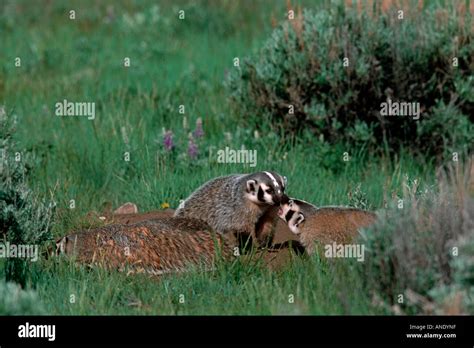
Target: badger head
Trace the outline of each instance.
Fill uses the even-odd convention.
[[[265,171],[248,175],[245,179],[245,195],[247,199],[256,204],[261,205],[276,205],[281,203],[281,201],[286,199],[285,190],[286,182],[286,178],[277,173]]]
[[[278,211],[278,215],[281,219],[287,223],[289,228],[294,234],[298,234],[301,232],[300,229],[305,220],[305,216],[301,210],[301,206],[299,205],[297,200],[287,198],[281,202],[280,207]]]

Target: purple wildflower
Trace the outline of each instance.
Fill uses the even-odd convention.
[[[188,144],[188,156],[192,159],[194,160],[197,157],[198,153],[198,147],[196,143],[194,141],[192,137],[190,137]]]
[[[174,147],[173,139],[173,135],[172,131],[166,131],[164,135],[163,144],[165,148],[167,151],[171,151]]]
[[[193,133],[194,138],[196,138],[196,139],[201,137],[205,135],[204,134],[202,123],[202,119],[200,118],[198,118],[196,122],[196,128]]]

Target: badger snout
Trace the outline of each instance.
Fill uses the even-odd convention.
[[[285,194],[280,193],[280,194],[277,193],[272,196],[272,199],[275,205],[278,205],[282,203],[282,201],[286,199],[287,198]]]
[[[278,203],[281,205],[286,204],[288,203],[290,199],[289,198],[286,194],[282,194]]]

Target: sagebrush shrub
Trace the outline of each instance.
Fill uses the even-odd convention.
[[[474,49],[473,33],[470,29],[472,19],[464,12],[432,8],[423,11],[414,9],[401,20],[394,8],[383,13],[359,12],[353,10],[335,7],[316,11],[307,10],[292,20],[287,20],[277,27],[257,54],[249,58],[241,59],[240,68],[235,68],[226,80],[231,99],[245,123],[256,128],[262,125],[262,118],[268,121],[264,126],[287,135],[309,132],[317,139],[323,139],[330,144],[344,143],[379,151],[386,150],[397,152],[402,146],[420,154],[441,156],[453,152],[465,153],[473,150],[474,138],[474,100],[472,96],[473,87]],[[419,103],[421,113],[417,121],[414,116],[381,116],[382,103],[390,100],[394,102]],[[348,58],[348,66],[344,66],[344,58]]]
[[[434,300],[437,305],[435,309],[435,314],[445,314],[449,310],[448,314],[474,314],[474,238],[470,237],[462,238],[458,241],[459,249],[459,256],[451,260],[450,266],[452,270],[453,283],[442,284],[430,290],[429,294]]]
[[[40,246],[48,240],[52,240],[51,227],[54,206],[41,201],[28,186],[26,179],[28,156],[17,149],[12,137],[15,130],[15,124],[6,114],[4,109],[0,106],[0,140],[1,144],[0,151],[0,243],[7,242],[11,245],[35,245]],[[6,258],[5,267],[6,281],[14,281],[25,287],[28,278],[30,267],[30,260],[23,258]]]
[[[35,315],[46,314],[43,306],[40,302],[36,292],[29,290],[23,290],[21,287],[14,283],[6,283],[0,280],[0,315]]]
[[[406,192],[402,201],[398,200],[384,212],[379,213],[377,223],[362,233],[361,241],[366,247],[366,260],[360,267],[361,275],[367,280],[367,287],[388,303],[398,303],[398,296],[413,292],[439,304],[446,299],[447,289],[463,291],[465,304],[464,311],[472,310],[472,295],[474,291],[473,267],[474,223],[474,198],[468,194],[466,175],[458,173],[442,180],[438,190],[418,188],[412,192]],[[419,306],[405,300],[401,307],[410,312],[418,312],[421,308],[413,308]]]

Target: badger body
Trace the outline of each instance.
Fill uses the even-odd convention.
[[[279,174],[272,172],[258,172],[251,174],[237,174],[215,178],[207,182],[191,194],[175,212],[175,217],[184,217],[200,219],[209,224],[213,230],[219,233],[226,234],[232,233],[237,235],[241,234],[255,237],[255,230],[257,222],[270,207],[278,204],[284,195],[285,179]]]
[[[165,273],[186,271],[194,267],[202,267],[206,270],[212,269],[218,259],[229,259],[233,257],[235,242],[231,236],[224,236],[213,231],[207,224],[200,220],[184,218],[163,218],[127,225],[110,225],[89,230],[85,230],[73,233],[59,240],[56,244],[56,253],[70,256],[80,263],[101,266],[110,269],[116,269],[130,273],[146,273],[154,275],[160,275]]]
[[[287,222],[289,228],[297,237],[309,255],[315,251],[315,243],[326,245],[334,243],[341,244],[351,243],[357,236],[361,228],[368,227],[376,221],[376,217],[375,213],[359,209],[347,207],[317,207],[307,202],[290,198],[289,201],[282,203],[278,214],[281,219]]]

